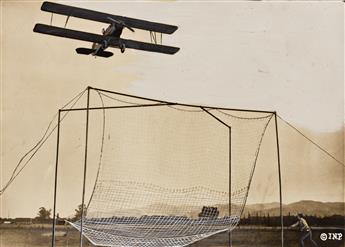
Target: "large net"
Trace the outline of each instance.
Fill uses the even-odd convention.
[[[244,207],[263,137],[273,114],[239,111],[159,102],[99,91],[96,90],[99,103],[96,110],[90,110],[90,119],[95,118],[97,113],[101,112],[102,127],[94,129],[90,125],[90,131],[102,134],[102,144],[93,146],[100,149],[98,174],[82,225],[83,235],[93,244],[97,246],[186,246],[214,234],[234,229],[238,223]],[[81,230],[81,220],[71,223],[76,229]]]

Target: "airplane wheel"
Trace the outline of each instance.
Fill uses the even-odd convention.
[[[124,53],[125,51],[125,44],[122,44],[120,50],[121,48],[121,53]]]
[[[102,48],[103,50],[107,48],[108,46],[108,42],[105,40],[103,40],[102,44]]]

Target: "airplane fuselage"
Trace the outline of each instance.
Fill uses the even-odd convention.
[[[120,38],[121,35],[124,27],[116,23],[111,23],[107,28],[102,30],[102,33],[105,38],[103,43],[99,44],[97,43],[93,43],[92,48],[93,49],[95,50],[92,55],[97,55],[98,52],[101,51],[105,50],[108,46],[107,38]],[[123,49],[120,46],[121,50]]]
[[[123,26],[119,25],[115,23],[112,24],[107,27],[107,29],[103,30],[103,34],[104,36],[108,36],[120,38],[121,35],[123,30]]]

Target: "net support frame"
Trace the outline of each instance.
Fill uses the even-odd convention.
[[[90,87],[88,87],[87,90],[87,103],[85,131],[85,148],[84,159],[83,178],[82,196],[81,211],[81,221],[80,240],[80,247],[84,246],[83,245],[83,231],[84,211],[85,191],[86,180],[87,168],[88,142],[89,126],[89,118],[90,98]]]
[[[274,112],[275,124],[275,132],[276,140],[277,156],[278,174],[279,184],[279,188],[280,206],[280,210],[281,236],[281,247],[284,247],[284,230],[283,211],[283,207],[282,203],[283,199],[282,194],[282,185],[281,187],[282,181],[281,170],[280,153],[279,136],[277,118],[277,114],[278,113]]]
[[[231,216],[232,210],[232,203],[231,199],[232,187],[232,136],[231,127],[228,128],[229,132],[229,216]],[[229,247],[233,246],[232,245],[232,232],[233,231],[229,230]]]
[[[228,128],[229,138],[229,173],[228,177],[229,185],[229,217],[231,214],[231,191],[232,193],[231,186],[231,143],[232,145],[231,138],[231,126],[227,124],[223,121],[208,111],[203,107],[201,107],[201,109],[214,118],[222,124],[226,126]],[[232,232],[233,231],[229,230],[229,243],[228,241],[229,247],[233,246],[232,245]]]
[[[59,155],[60,135],[61,127],[60,125],[62,112],[79,111],[86,111],[85,152],[84,160],[83,185],[82,205],[81,214],[80,244],[80,247],[83,245],[83,223],[84,206],[87,163],[87,154],[88,138],[89,110],[100,110],[122,108],[144,107],[168,105],[177,105],[198,108],[203,110],[228,128],[229,132],[229,213],[231,213],[231,127],[206,109],[213,109],[235,111],[259,113],[264,113],[273,114],[275,118],[275,131],[277,155],[278,174],[279,182],[280,217],[281,225],[281,246],[284,247],[284,226],[283,219],[282,188],[281,167],[280,152],[278,128],[276,111],[255,110],[251,109],[231,108],[209,106],[180,103],[166,101],[132,95],[88,86],[87,89],[87,104],[86,108],[60,109],[58,111],[57,136],[56,147],[55,172],[54,177],[54,195],[52,237],[51,246],[55,247],[56,223],[56,210],[57,194],[58,172]],[[156,102],[155,104],[142,104],[129,106],[99,107],[90,107],[90,90],[94,90],[97,92],[102,92],[114,94],[127,97]],[[229,231],[229,247],[232,244],[231,231]]]
[[[57,131],[56,150],[55,165],[54,182],[54,186],[53,211],[53,218],[52,235],[51,246],[54,247],[55,245],[55,241],[56,223],[56,207],[57,193],[57,189],[58,175],[57,177],[58,171],[58,162],[59,156],[60,130],[61,114],[61,110],[58,110],[58,116]]]

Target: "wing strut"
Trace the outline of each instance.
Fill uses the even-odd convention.
[[[163,35],[164,34],[160,33],[160,40],[158,40],[157,35],[157,33],[152,31],[150,31],[150,37],[151,43],[157,44],[161,44],[162,46],[162,39]]]
[[[68,21],[70,17],[70,15],[68,15],[65,22],[64,28],[66,28]]]

